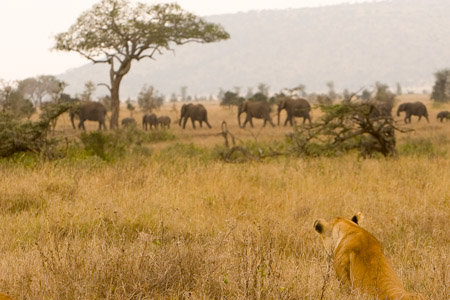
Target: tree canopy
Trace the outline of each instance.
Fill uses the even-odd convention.
[[[219,25],[210,23],[195,15],[185,11],[178,4],[159,4],[151,5],[140,3],[133,5],[127,0],[102,0],[89,10],[81,14],[76,23],[71,26],[67,32],[59,33],[55,38],[56,42],[55,49],[63,51],[75,51],[95,63],[108,63],[110,67],[110,84],[105,84],[111,93],[112,106],[111,127],[118,128],[119,100],[119,90],[122,79],[130,70],[132,60],[138,61],[144,58],[153,58],[156,53],[161,54],[165,50],[173,50],[174,45],[182,45],[190,42],[207,43],[228,39],[230,35]]]

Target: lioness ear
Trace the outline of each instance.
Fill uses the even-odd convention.
[[[351,219],[353,222],[359,225],[359,223],[362,219],[363,218],[363,214],[360,212],[359,212],[355,214]]]
[[[319,222],[321,221],[317,220],[314,223],[314,227],[316,231],[320,234],[322,234],[323,230],[323,225]]]

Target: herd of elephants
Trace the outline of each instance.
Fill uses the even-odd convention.
[[[252,128],[253,126],[252,118],[264,120],[263,127],[268,123],[274,127],[275,125],[272,120],[270,103],[264,102],[257,102],[245,101],[238,106],[238,119],[239,127],[245,128],[248,122]],[[70,112],[70,117],[73,128],[75,129],[74,119],[76,115],[79,119],[79,123],[78,128],[85,130],[84,121],[95,121],[99,123],[99,130],[106,129],[105,123],[107,110],[103,104],[98,102],[87,102]],[[278,126],[280,122],[280,111],[286,110],[287,116],[284,125],[285,127],[288,123],[293,127],[296,117],[303,118],[303,124],[308,120],[311,124],[311,115],[310,117],[311,106],[307,100],[303,99],[285,99],[279,101],[277,110],[278,118]],[[202,104],[194,104],[191,103],[182,105],[180,116],[178,123],[184,129],[188,120],[191,119],[192,125],[195,130],[195,121],[199,122],[200,128],[205,123],[210,129],[211,127],[208,121],[207,110]],[[423,102],[404,102],[397,108],[397,117],[401,112],[405,112],[404,123],[411,123],[411,116],[418,116],[419,120],[423,117],[429,122],[427,109]],[[143,115],[142,124],[144,130],[159,128],[170,128],[171,119],[167,116],[163,116],[157,117],[154,113]],[[385,104],[373,104],[373,109],[372,113],[378,116],[392,116],[392,106]],[[442,122],[445,120],[450,120],[450,111],[442,111],[437,114],[437,118]],[[131,124],[136,124],[136,120],[132,118],[124,118],[121,123],[124,128]],[[241,113],[246,113],[245,121],[241,124]]]

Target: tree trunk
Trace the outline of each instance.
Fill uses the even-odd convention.
[[[119,128],[119,120],[120,104],[119,91],[121,82],[123,78],[129,71],[131,67],[131,60],[132,59],[128,58],[123,61],[121,61],[119,69],[115,72],[114,65],[114,58],[111,57],[109,60],[110,68],[110,74],[111,90],[110,88],[111,96],[111,110],[112,112],[110,122],[110,129],[115,129]]]
[[[123,77],[123,76],[119,77],[118,75],[111,83],[111,108],[110,129],[112,129],[110,130],[119,128],[119,119],[120,105],[119,90],[121,81]]]

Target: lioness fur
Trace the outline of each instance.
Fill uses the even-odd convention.
[[[0,293],[0,300],[15,300],[10,297],[6,295]]]
[[[359,212],[351,220],[346,218],[338,217],[334,218],[329,221],[322,219],[315,220],[314,226],[315,230],[319,233],[327,253],[333,257],[333,266],[338,278],[342,284],[364,293],[374,296],[381,300],[426,300],[421,294],[413,294],[406,292],[399,277],[396,274],[391,265],[384,255],[382,249],[380,242],[371,234],[358,225],[362,216]]]

